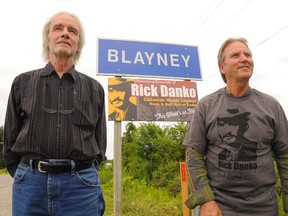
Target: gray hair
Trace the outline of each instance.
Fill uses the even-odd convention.
[[[78,22],[79,26],[79,36],[78,49],[74,57],[74,62],[77,63],[81,55],[81,53],[85,43],[85,38],[84,29],[80,19],[79,18],[79,17],[74,14],[68,12],[62,11],[61,11],[52,16],[46,23],[43,28],[42,37],[42,57],[45,62],[48,62],[49,60],[50,51],[48,46],[46,44],[48,43],[45,43],[49,40],[48,38],[51,22],[54,18],[60,15],[68,15],[72,17]]]
[[[240,42],[244,44],[249,48],[248,43],[248,42],[245,38],[241,37],[239,38],[229,38],[225,41],[224,42],[220,48],[218,52],[217,61],[218,59],[218,66],[224,65],[223,64],[226,57],[224,52],[226,47],[230,44],[234,42]],[[227,82],[225,75],[220,72],[223,80],[226,84]]]

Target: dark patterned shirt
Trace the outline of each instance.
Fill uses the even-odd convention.
[[[60,79],[50,63],[44,68],[28,72],[18,75],[13,82],[8,102],[7,110],[4,129],[4,157],[9,173],[13,176],[20,161],[23,156],[33,159],[71,159],[84,162],[91,162],[97,160],[98,164],[105,158],[106,148],[106,126],[104,90],[101,84],[97,81],[75,70],[74,66],[66,73]]]

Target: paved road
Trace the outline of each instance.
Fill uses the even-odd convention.
[[[0,216],[11,216],[12,214],[12,203],[11,205],[12,197],[12,188],[13,178],[9,177],[11,176],[7,174],[4,175],[0,175],[0,192],[1,196],[0,203]]]

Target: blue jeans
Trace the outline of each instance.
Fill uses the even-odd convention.
[[[90,168],[78,171],[73,171],[68,173],[54,174],[44,174],[32,169],[32,165],[30,166],[20,163],[14,177],[12,200],[12,212],[13,216],[46,216],[50,215],[57,216],[103,216],[105,209],[105,203],[97,171],[95,167]]]

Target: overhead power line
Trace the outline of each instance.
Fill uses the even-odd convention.
[[[220,28],[217,32],[212,35],[208,40],[201,45],[202,46],[206,45],[209,41],[213,38],[221,31],[233,20],[252,2],[252,0],[250,0],[247,4],[242,7],[232,18],[228,19],[228,21],[221,27]]]
[[[200,22],[202,19],[214,5],[217,1],[217,0],[213,2],[207,9],[199,18],[195,23],[189,30],[187,34],[186,33],[185,38],[190,37],[190,36],[195,34],[203,25],[215,12],[220,6],[223,2],[225,0],[222,0],[210,14],[208,14],[208,15],[200,24]],[[198,24],[199,22],[199,26]]]
[[[286,28],[288,27],[288,25],[286,25],[280,29],[265,39],[257,45],[251,49],[253,50],[260,46],[264,43],[272,38],[278,34]]]
[[[253,50],[262,45],[269,40],[281,32],[286,28],[288,27],[288,24],[278,30],[276,32],[272,34],[257,45],[254,47],[250,49]],[[203,84],[206,80],[207,81],[213,77],[220,72],[216,72],[214,73],[202,82],[199,84]]]

